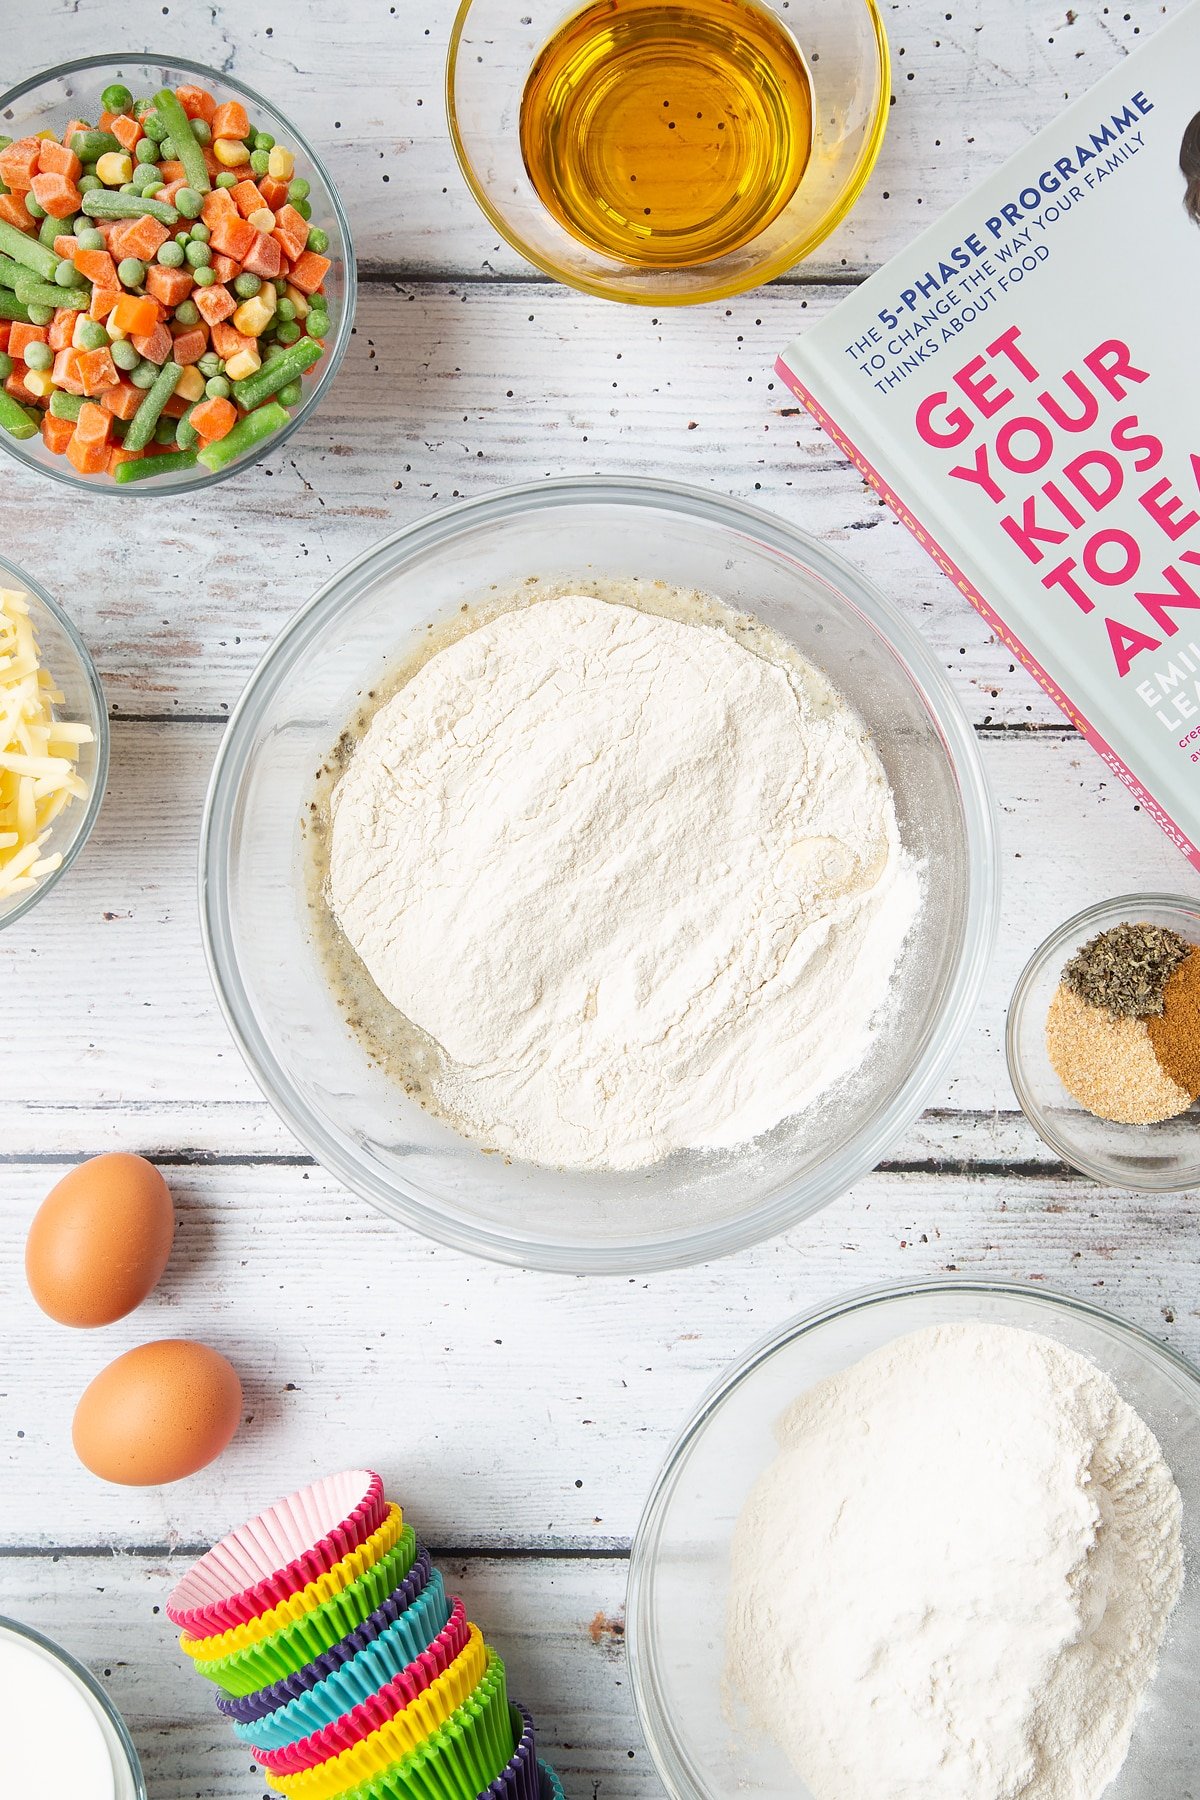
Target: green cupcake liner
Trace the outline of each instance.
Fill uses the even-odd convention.
[[[194,1665],[198,1672],[233,1696],[244,1696],[283,1679],[325,1653],[364,1622],[405,1579],[415,1559],[417,1548],[415,1532],[406,1524],[394,1548],[345,1589],[261,1642],[215,1660],[196,1660]]]
[[[478,1800],[507,1765],[515,1746],[513,1717],[508,1702],[505,1668],[501,1657],[489,1649],[488,1671],[477,1689],[428,1740],[376,1777],[348,1791],[340,1800]]]

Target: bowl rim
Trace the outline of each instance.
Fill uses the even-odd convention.
[[[1139,1178],[1135,1170],[1119,1169],[1072,1147],[1060,1136],[1038,1099],[1027,1076],[1020,1040],[1020,1029],[1031,998],[1032,989],[1048,964],[1065,952],[1070,944],[1085,933],[1135,917],[1139,909],[1150,907],[1188,916],[1196,922],[1198,946],[1200,942],[1200,898],[1160,890],[1121,895],[1090,905],[1062,922],[1035,948],[1018,977],[1008,1005],[1005,1032],[1005,1054],[1010,1081],[1022,1112],[1041,1140],[1069,1166],[1098,1183],[1136,1193],[1176,1193],[1194,1188],[1200,1178],[1200,1165],[1167,1181]],[[1123,1128],[1133,1131],[1148,1128],[1132,1126]]]
[[[45,463],[22,451],[21,442],[0,431],[0,445],[20,466],[78,492],[111,494],[123,499],[141,499],[197,493],[257,464],[275,447],[281,447],[313,412],[338,373],[351,338],[357,299],[357,264],[348,218],[331,174],[307,138],[273,102],[236,77],[184,56],[159,56],[151,52],[99,53],[67,61],[45,70],[0,93],[0,113],[53,80],[106,68],[158,67],[202,77],[206,86],[224,87],[275,116],[293,137],[295,146],[309,162],[326,191],[342,238],[345,296],[338,324],[318,377],[285,426],[248,455],[214,471],[192,472],[187,478],[159,486],[157,479],[126,484],[80,476],[58,466],[66,458],[56,457]]]
[[[823,1326],[851,1314],[910,1299],[948,1295],[1016,1300],[1042,1307],[1049,1314],[1069,1313],[1101,1327],[1132,1346],[1141,1356],[1158,1360],[1195,1392],[1195,1402],[1200,1409],[1200,1370],[1178,1351],[1132,1321],[1091,1301],[1041,1284],[963,1274],[935,1276],[867,1287],[815,1304],[756,1340],[712,1381],[669,1446],[653,1482],[632,1539],[626,1595],[626,1643],[630,1680],[640,1727],[659,1778],[674,1800],[713,1800],[713,1793],[695,1783],[678,1755],[673,1736],[663,1722],[670,1716],[659,1687],[655,1658],[647,1647],[651,1641],[647,1611],[656,1566],[657,1538],[686,1457],[717,1412],[744,1381],[780,1351]]]
[[[0,552],[0,578],[7,572],[49,612],[71,644],[92,699],[96,728],[96,768],[93,782],[80,823],[71,843],[62,852],[62,863],[8,911],[0,911],[0,931],[7,929],[31,911],[64,877],[84,848],[91,835],[105,798],[110,764],[111,728],[103,686],[92,656],[75,623],[48,591],[5,553]]]
[[[477,0],[459,0],[448,43],[443,87],[447,125],[454,154],[467,187],[486,218],[510,247],[552,280],[599,298],[646,306],[664,307],[703,304],[736,297],[767,284],[809,257],[844,221],[857,203],[878,161],[890,120],[891,51],[879,0],[856,0],[866,11],[876,45],[878,90],[872,120],[853,167],[834,207],[808,236],[734,282],[714,280],[688,292],[632,290],[616,287],[614,278],[590,280],[582,276],[566,274],[514,232],[491,199],[484,181],[477,176],[460,131],[455,91],[459,53],[469,16]],[[622,266],[613,259],[614,271]]]
[[[140,1759],[129,1728],[123,1716],[91,1670],[61,1645],[43,1633],[5,1613],[0,1613],[0,1631],[9,1631],[46,1652],[76,1678],[98,1705],[112,1727],[124,1757],[139,1800],[147,1800],[147,1789]]]
[[[284,627],[252,673],[223,733],[206,797],[199,838],[199,896],[202,939],[215,994],[239,1053],[274,1111],[323,1167],[385,1214],[454,1249],[509,1264],[562,1273],[630,1274],[679,1267],[724,1255],[776,1235],[839,1196],[883,1157],[898,1135],[917,1117],[959,1046],[987,973],[1000,903],[995,812],[976,737],[948,677],[918,634],[874,585],[825,544],[755,506],[706,490],[662,479],[588,476],[529,483],[487,492],[418,519],[366,549],[325,582]],[[969,864],[962,946],[945,1009],[904,1081],[854,1138],[797,1186],[787,1185],[766,1204],[690,1234],[674,1234],[627,1244],[582,1245],[550,1236],[529,1237],[451,1218],[416,1194],[368,1169],[297,1098],[289,1075],[266,1044],[236,960],[229,910],[229,860],[234,814],[257,721],[313,637],[339,609],[345,588],[374,564],[378,580],[405,554],[439,546],[471,524],[581,504],[611,504],[683,512],[747,535],[825,579],[895,657],[921,695],[954,774],[962,809]]]

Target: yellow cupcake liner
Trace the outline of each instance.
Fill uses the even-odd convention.
[[[447,1670],[377,1730],[353,1746],[313,1768],[288,1775],[265,1773],[268,1783],[291,1800],[331,1800],[382,1773],[431,1738],[480,1687],[488,1673],[490,1655],[477,1626],[470,1625],[467,1645]]]
[[[398,1505],[390,1504],[382,1523],[370,1537],[318,1578],[256,1618],[214,1636],[198,1638],[185,1633],[180,1638],[181,1649],[196,1661],[214,1661],[258,1644],[344,1591],[390,1552],[398,1542],[403,1525],[402,1511]]]

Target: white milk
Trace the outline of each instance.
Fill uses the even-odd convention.
[[[24,1800],[60,1800],[69,1791],[72,1800],[138,1800],[142,1793],[113,1721],[79,1675],[47,1647],[0,1621],[0,1735],[4,1744],[3,1792]]]

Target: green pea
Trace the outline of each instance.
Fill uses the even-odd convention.
[[[329,319],[327,314],[311,309],[306,321],[308,335],[315,339],[323,339],[329,334]]]
[[[101,103],[104,109],[112,113],[121,114],[127,113],[133,103],[133,97],[129,88],[118,82],[105,87],[101,95]]]
[[[169,135],[160,140],[160,152],[162,160],[167,161],[177,160],[177,150],[174,141]]]
[[[235,293],[242,299],[252,298],[258,294],[263,286],[260,276],[244,271],[235,277],[233,284]]]
[[[302,178],[295,178],[289,184],[287,192],[288,201],[293,204],[308,199],[311,190],[309,182]]]
[[[212,139],[211,127],[208,122],[200,118],[196,118],[191,121],[193,135],[198,143],[202,145],[207,145],[211,143]]]
[[[215,284],[217,279],[215,270],[205,264],[194,268],[194,279],[197,286],[205,287]]]
[[[164,416],[159,419],[154,431],[154,442],[164,445],[172,445],[176,443],[177,420]]]
[[[29,322],[37,326],[44,326],[49,324],[53,318],[55,308],[33,303],[27,305],[26,309],[29,317]]]
[[[86,194],[100,189],[103,185],[94,174],[85,173],[77,180],[77,186],[81,194]]]
[[[107,330],[99,321],[85,320],[78,326],[76,334],[76,343],[81,347],[88,350],[94,350],[108,347],[110,342]]]
[[[192,188],[186,186],[177,190],[172,203],[183,218],[193,220],[199,217],[203,203],[202,196]]]
[[[306,222],[310,220],[312,211],[311,203],[307,199],[302,199],[293,203],[296,210],[299,214]]]
[[[36,199],[30,190],[25,196],[24,204],[27,211],[33,219],[42,220],[47,216],[46,211]]]
[[[75,234],[78,247],[85,250],[104,250],[107,242],[102,234],[89,226],[89,228],[80,230]]]
[[[142,137],[137,142],[134,153],[136,161],[140,164],[153,164],[157,162],[158,153],[157,148],[153,140],[147,137]]]
[[[155,110],[150,110],[143,115],[141,121],[144,133],[155,142],[160,143],[167,138],[168,133],[166,124]]]
[[[230,384],[223,376],[215,375],[206,381],[205,389],[206,397],[210,399],[225,398],[229,397],[231,390]]]
[[[166,267],[177,267],[182,265],[185,259],[184,249],[174,239],[169,239],[159,247],[156,259],[160,264]]]
[[[133,257],[121,258],[117,266],[117,276],[124,287],[132,289],[141,286],[145,279],[146,266],[140,259]]]
[[[277,339],[281,344],[290,345],[298,341],[301,335],[300,326],[294,322],[284,321],[279,324],[276,330]]]
[[[132,383],[140,389],[149,389],[154,383],[160,372],[158,366],[147,359],[140,359],[136,366],[131,370],[129,377]]]
[[[303,391],[301,381],[297,379],[286,384],[277,391],[275,397],[280,404],[286,407],[291,407],[300,403]]]
[[[6,352],[0,352],[0,381],[7,380],[12,373],[14,368],[13,358]]]
[[[249,165],[253,175],[261,177],[268,173],[269,161],[269,153],[266,151],[254,150],[249,157]]]
[[[215,178],[215,187],[220,188],[231,188],[237,185],[237,178],[232,170],[222,169]]]
[[[12,137],[6,134],[0,134],[0,151],[8,148],[14,141]]]
[[[142,192],[144,198],[153,198],[163,191],[166,184],[160,181],[156,181],[146,185]]]
[[[255,151],[268,152],[274,147],[276,141],[272,134],[256,130],[252,137],[252,144]]]
[[[35,371],[45,372],[53,366],[54,354],[46,343],[34,340],[25,346],[24,359],[28,368]]]
[[[212,254],[207,244],[190,241],[183,249],[186,261],[194,270],[208,265],[211,261]]]
[[[54,280],[56,285],[65,289],[79,287],[86,284],[86,278],[82,276],[69,259],[63,258],[57,265],[54,275]]]
[[[53,249],[54,241],[58,235],[66,235],[69,229],[68,222],[57,220],[48,215],[40,224],[38,232],[38,241],[47,248]]]
[[[177,322],[189,326],[196,325],[200,320],[201,315],[194,303],[189,299],[185,299],[175,309],[174,317]]]
[[[307,242],[307,248],[317,254],[323,254],[327,251],[329,242],[327,233],[319,227],[312,227],[308,233]]]
[[[296,316],[296,309],[294,303],[285,295],[277,301],[276,314],[278,322],[285,323],[293,321]]]
[[[201,374],[208,378],[221,374],[222,360],[215,352],[207,351],[199,358],[196,366]]]
[[[114,363],[118,368],[127,372],[131,371],[137,367],[141,360],[139,353],[129,339],[119,339],[111,345],[111,353]]]
[[[153,100],[142,96],[134,101],[132,110],[133,116],[141,122],[153,108]]]
[[[193,241],[206,244],[211,240],[211,230],[203,220],[199,220],[190,227],[189,236]]]

